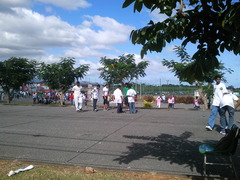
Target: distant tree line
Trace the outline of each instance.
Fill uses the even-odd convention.
[[[0,62],[0,85],[8,97],[8,104],[12,101],[14,92],[19,90],[20,86],[24,84],[29,84],[33,78],[37,77],[42,80],[48,85],[50,89],[57,90],[61,93],[62,97],[66,92],[72,85],[76,81],[78,81],[86,76],[89,70],[90,66],[87,64],[80,65],[76,65],[76,59],[71,57],[59,59],[61,60],[56,63],[47,64],[43,62],[38,62],[34,60],[30,60],[26,58],[16,57],[12,57],[7,60]],[[123,84],[126,82],[130,82],[134,79],[137,79],[146,75],[145,70],[150,62],[146,61],[142,61],[138,63],[135,63],[134,55],[130,54],[119,56],[119,58],[110,59],[105,57],[101,58],[100,62],[102,65],[102,67],[98,69],[100,72],[100,78],[104,79],[108,84],[116,84],[120,83]]]

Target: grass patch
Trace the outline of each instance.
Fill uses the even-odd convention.
[[[188,180],[192,179],[199,180],[204,180],[204,177],[182,176],[175,175],[157,174],[153,174],[149,173],[139,172],[116,170],[96,169],[97,172],[93,174],[85,174],[85,168],[81,167],[74,166],[56,165],[48,164],[32,163],[16,161],[0,160],[0,179],[19,180]],[[22,167],[26,167],[31,164],[33,164],[35,168],[31,170],[22,172],[8,177],[7,174],[10,170],[16,170]],[[214,178],[206,178],[210,180]]]

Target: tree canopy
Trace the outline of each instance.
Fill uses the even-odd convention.
[[[240,1],[232,0],[185,0],[187,1],[179,0],[126,0],[123,4],[123,9],[134,3],[134,12],[136,11],[140,12],[144,6],[152,11],[157,11],[161,14],[165,14],[169,17],[161,22],[153,22],[152,20],[144,27],[140,29],[132,31],[130,36],[133,44],[142,44],[141,54],[142,58],[149,51],[161,52],[166,45],[176,39],[182,40],[182,46],[186,46],[189,42],[197,45],[197,50],[192,57],[195,61],[192,67],[200,69],[198,76],[203,79],[204,73],[213,71],[220,64],[217,58],[221,52],[226,50],[238,55],[240,54]]]
[[[97,69],[100,71],[100,78],[104,79],[107,83],[112,84],[123,84],[131,81],[140,77],[144,77],[146,75],[145,71],[149,64],[149,62],[147,61],[142,61],[137,64],[136,64],[134,55],[132,54],[126,54],[128,55],[123,55],[118,57],[118,58],[111,59],[106,57],[102,57],[100,60],[100,64],[101,63],[103,67]]]
[[[49,64],[42,63],[40,68],[39,71],[39,77],[45,81],[51,89],[58,90],[59,90],[64,93],[69,89],[75,80],[81,79],[85,76],[89,69],[89,65],[80,65],[79,67],[75,68],[74,69],[75,59],[73,58],[63,58],[59,63],[55,63]]]
[[[35,75],[36,71],[36,61],[25,59],[27,58],[21,58],[13,57],[9,59],[2,62],[0,62],[0,87],[1,85],[3,89],[8,95],[8,102],[10,103],[13,97],[12,96],[14,91],[19,91],[20,86],[24,84],[26,84],[32,80]]]
[[[203,72],[200,79],[199,72],[200,74],[201,69],[197,68],[195,65],[193,57],[190,57],[183,46],[175,46],[175,48],[174,49],[180,61],[168,60],[164,59],[162,63],[169,68],[171,72],[174,72],[175,76],[177,76],[178,77],[180,81],[187,82],[191,84],[195,83],[195,84],[198,88],[198,92],[200,96],[203,100],[205,108],[207,109],[207,97],[211,94],[212,94],[210,90],[212,86],[211,85],[211,84],[214,80],[216,75],[220,75],[224,81],[224,76],[225,72],[231,73],[232,71],[233,70],[224,67],[223,63],[221,63],[218,67],[211,71],[207,72]]]
[[[199,72],[202,70],[198,68],[197,68],[195,62],[194,64],[195,60],[186,52],[186,49],[182,46],[176,46],[175,45],[174,50],[176,53],[178,58],[180,58],[180,61],[172,60],[168,60],[164,59],[162,62],[163,65],[169,68],[171,72],[172,72],[178,77],[180,81],[185,82],[187,82],[191,84],[198,82],[204,83],[208,83],[208,84],[213,82],[216,75],[221,75],[219,76],[224,77],[225,72],[230,73],[232,73],[232,70],[223,66],[225,65],[222,63],[216,68],[210,72]],[[199,73],[202,73],[201,77],[200,75],[199,77]]]

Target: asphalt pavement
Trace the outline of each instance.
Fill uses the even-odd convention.
[[[218,116],[214,131],[206,131],[205,127],[211,111],[193,110],[192,105],[176,104],[174,110],[168,110],[166,104],[162,105],[162,108],[145,109],[141,108],[141,104],[137,104],[138,110],[138,114],[130,114],[125,109],[125,113],[118,114],[113,103],[112,108],[108,111],[104,111],[100,107],[98,112],[92,111],[91,105],[83,107],[83,112],[77,113],[73,106],[57,107],[46,105],[0,105],[0,159],[5,159],[25,161],[80,166],[82,167],[89,166],[96,168],[116,169],[138,171],[196,176],[202,176],[203,170],[203,157],[198,151],[199,145],[203,143],[216,142],[223,136],[219,133],[220,128]],[[229,167],[209,166],[208,170],[209,176],[224,177],[234,179],[234,175]],[[240,149],[239,147],[234,157],[234,162],[240,178]],[[240,116],[240,112],[236,110],[235,114],[236,124]],[[219,156],[216,160],[223,161]]]

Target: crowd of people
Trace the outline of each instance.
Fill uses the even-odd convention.
[[[102,91],[100,91],[100,85],[98,85],[91,90],[91,92],[90,97],[93,103],[93,111],[98,112],[97,103],[102,97],[103,105],[103,111],[108,111],[109,109],[109,104],[111,100],[115,102],[117,107],[117,113],[123,113],[123,102],[131,114],[137,113],[137,111],[135,107],[135,103],[137,95],[136,91],[135,91],[133,86],[130,84],[126,83],[122,93],[121,87],[119,84],[112,94],[109,93],[109,84],[106,84],[102,89]],[[82,87],[80,84],[80,82],[76,82],[76,84],[72,89],[74,98],[74,102],[76,110],[76,112],[80,112],[82,111],[83,103],[86,97],[83,95],[82,91]]]
[[[83,92],[83,88],[80,84],[80,82],[76,82],[76,83],[69,92],[66,92],[63,97],[63,104],[68,101],[70,105],[75,106],[77,112],[83,111],[82,110],[83,105],[87,105],[87,103],[90,99],[92,101],[93,111],[98,111],[97,106],[97,102],[101,101],[102,97],[103,105],[103,111],[109,111],[109,104],[111,100],[116,103],[118,113],[122,113],[123,104],[127,108],[125,109],[130,110],[130,113],[136,113],[137,111],[135,105],[137,98],[137,94],[133,86],[129,83],[125,83],[124,87],[122,92],[121,89],[121,85],[117,86],[113,93],[109,93],[109,86],[107,83],[100,91],[100,85],[96,85],[93,89],[89,91],[91,93]],[[39,103],[48,104],[55,103],[59,103],[61,96],[61,92],[55,91],[51,91],[47,92],[36,92],[32,93],[33,102],[34,104]],[[175,102],[175,98],[173,94],[166,99],[165,93],[155,99],[156,105],[157,108],[161,108],[161,103],[165,104],[167,103],[168,110],[173,109]],[[197,96],[194,102],[194,108],[200,108],[200,102]]]
[[[75,106],[77,112],[82,111],[83,105],[87,105],[87,101],[91,98],[92,102],[93,111],[97,112],[98,110],[97,104],[102,98],[103,106],[103,111],[108,111],[110,101],[115,102],[117,107],[117,113],[123,113],[123,106],[124,104],[126,109],[132,114],[138,113],[136,109],[135,104],[137,100],[137,94],[133,87],[131,83],[126,83],[122,90],[119,84],[114,91],[110,95],[109,88],[109,84],[106,84],[101,91],[100,85],[95,86],[90,92],[89,97],[82,91],[82,87],[79,82],[76,82],[71,91],[64,94],[63,102],[68,101],[71,105]],[[224,135],[230,130],[234,122],[234,111],[240,104],[238,97],[231,92],[231,91],[227,89],[224,83],[221,83],[221,76],[215,76],[215,82],[214,89],[212,106],[211,111],[206,128],[207,130],[212,131],[214,127],[216,118],[219,112],[220,118],[220,123],[221,129],[220,133]],[[32,94],[33,103],[43,103],[45,104],[58,103],[62,97],[61,92],[53,91],[48,92],[36,92]],[[161,103],[168,104],[168,110],[174,107],[175,102],[175,98],[172,94],[169,98],[166,98],[165,93],[155,99],[156,105],[157,108],[161,108]],[[200,99],[196,96],[193,101],[194,109],[200,109]],[[29,96],[30,94],[19,93],[18,96],[22,97]],[[210,98],[208,98],[208,108],[210,108]],[[229,114],[229,118],[226,117],[226,111]]]
[[[49,92],[33,92],[32,94],[33,104],[42,103],[42,104],[46,104],[59,103],[62,96],[62,93],[57,91],[51,91]],[[63,97],[63,103],[64,105],[66,101],[69,101],[72,106],[74,101],[73,99],[74,95],[73,96],[73,92],[66,92]]]

